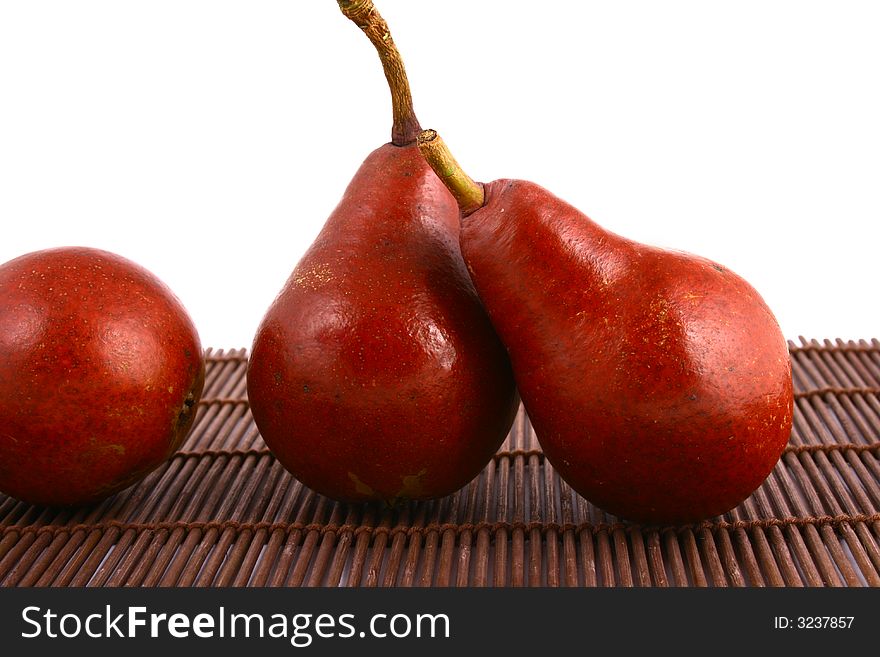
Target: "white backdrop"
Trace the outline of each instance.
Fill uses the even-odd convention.
[[[876,300],[880,212],[880,2],[748,1],[735,3],[683,1],[376,0],[405,56],[421,123],[440,130],[462,163],[476,179],[523,177],[545,185],[610,229],[641,241],[688,250],[724,263],[753,283],[776,313],[786,337],[880,338],[880,315]],[[151,269],[178,294],[195,319],[206,347],[248,347],[263,312],[319,229],[363,157],[390,138],[390,104],[379,62],[367,39],[341,15],[334,0],[44,0],[33,2],[0,1],[0,262],[51,245],[83,244],[115,251]]]

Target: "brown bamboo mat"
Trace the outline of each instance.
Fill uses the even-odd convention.
[[[411,504],[395,510],[335,503],[303,487],[278,464],[263,443],[249,414],[245,385],[246,351],[209,351],[206,388],[193,430],[180,452],[142,482],[94,507],[68,510],[33,507],[0,494],[0,586],[659,586],[880,586],[880,341],[834,342],[791,344],[797,409],[790,443],[773,474],[755,494],[727,515],[687,527],[643,527],[618,521],[574,494],[543,457],[527,418],[521,412],[500,451],[477,479],[456,494],[442,500]]]

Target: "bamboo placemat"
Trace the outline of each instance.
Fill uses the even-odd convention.
[[[0,586],[839,586],[880,586],[880,341],[822,342],[801,340],[800,346],[790,342],[797,406],[790,443],[774,472],[760,489],[736,509],[720,518],[684,527],[642,527],[616,520],[572,492],[544,459],[527,418],[521,412],[500,451],[477,479],[448,498],[390,510],[379,507],[339,504],[315,494],[293,479],[266,449],[251,418],[246,397],[246,351],[209,350],[206,388],[194,428],[180,452],[142,482],[94,507],[68,510],[33,507],[0,494]]]

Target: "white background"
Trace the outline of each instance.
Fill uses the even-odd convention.
[[[376,0],[406,60],[422,125],[439,129],[462,163],[477,180],[516,176],[540,182],[611,230],[645,242],[689,250],[724,263],[753,283],[774,310],[787,337],[880,338],[877,296],[880,190],[880,2],[743,1],[739,2],[672,1]],[[378,59],[364,35],[341,15],[334,0],[0,0],[0,263],[29,251],[72,243],[113,250],[151,269],[173,289],[189,309],[207,347],[248,347],[262,314],[327,217],[364,156],[390,138],[390,103]]]

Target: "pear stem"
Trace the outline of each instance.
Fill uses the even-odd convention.
[[[402,58],[393,40],[387,24],[374,6],[372,0],[337,0],[342,13],[359,27],[371,41],[379,55],[391,94],[393,114],[392,143],[398,146],[405,146],[415,142],[421,128],[414,111],[412,96]]]
[[[485,201],[484,187],[468,176],[460,166],[443,140],[435,130],[424,130],[419,135],[417,141],[420,152],[436,174],[453,195],[458,203],[463,217],[466,217],[482,207]]]

